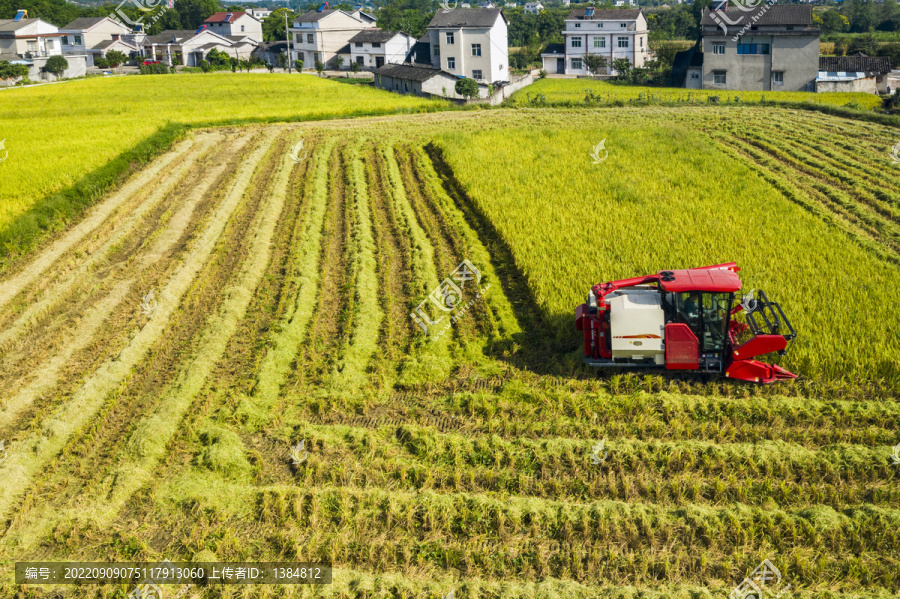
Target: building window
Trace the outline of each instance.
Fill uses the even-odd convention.
[[[773,72],[773,80],[776,85],[783,85],[784,83],[784,73],[782,72]]]
[[[483,74],[482,70],[473,70],[472,74],[472,78],[479,80],[483,79]]]
[[[307,43],[311,43],[310,44],[314,43],[314,35],[312,34],[307,34]]]
[[[621,48],[628,48],[629,46],[629,38],[627,37],[618,37],[618,47]]]
[[[621,22],[620,27],[623,28],[627,27],[626,23],[622,23]]]
[[[727,80],[725,71],[714,71],[713,74],[714,83],[722,85],[726,84]]]
[[[317,52],[313,54],[314,60],[314,62],[319,62],[320,60],[320,54]]]
[[[381,43],[379,42],[372,42],[372,48],[379,48],[381,47]]]
[[[605,48],[605,38],[603,37],[594,37],[593,40],[593,47],[596,48]]]
[[[712,53],[716,55],[725,55],[725,43],[713,43],[712,46]]]
[[[737,49],[738,49],[737,53],[740,55],[746,55],[769,54],[769,44],[738,44]]]
[[[574,58],[572,59],[571,60],[571,68],[576,70],[580,70],[583,68],[582,65],[582,60],[579,58]]]
[[[362,56],[357,56],[356,59],[357,64],[362,65],[364,65],[364,57]]]
[[[481,45],[480,43],[478,44],[472,44],[472,56],[476,56],[480,57],[482,54],[481,49]]]
[[[241,25],[240,31],[243,32],[245,31],[245,26],[243,25]]]
[[[571,40],[571,47],[575,48],[579,48],[582,47],[582,41],[581,37],[572,37]]]
[[[363,43],[359,42],[355,42],[354,45],[354,46],[358,48],[362,48],[363,47]]]
[[[74,38],[74,45],[81,45],[82,43],[82,37],[78,35],[75,35]]]
[[[54,40],[50,39],[48,39],[47,38],[46,43],[47,50],[53,50],[54,48]]]
[[[454,33],[452,32],[446,32],[446,44],[450,45],[454,44]]]
[[[575,27],[578,28],[582,27],[581,26],[581,24],[579,23],[575,23]]]
[[[28,41],[27,42],[27,51],[31,52],[35,52],[37,50],[36,41],[30,40]]]
[[[691,75],[691,79],[699,79],[699,74],[695,72],[692,72]]]
[[[404,79],[404,91],[408,92],[409,90],[408,81],[405,81]]]
[[[68,36],[62,36],[61,39],[61,44],[65,46],[65,45],[69,45]]]
[[[447,57],[447,68],[451,70],[455,70],[455,57]]]
[[[433,49],[433,53],[435,57],[439,57],[440,55],[440,48],[439,46],[435,46]]]
[[[639,39],[640,43],[640,47],[643,48],[643,37],[640,37]]]

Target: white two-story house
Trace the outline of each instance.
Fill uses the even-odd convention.
[[[26,65],[29,69],[29,78],[34,79],[48,78],[42,70],[49,57],[62,54],[61,34],[56,26],[37,18],[28,18],[26,10],[19,10],[14,19],[0,19],[0,60],[13,62]],[[82,54],[66,56],[69,66],[61,76],[65,77],[75,77],[85,75],[86,57]]]
[[[210,31],[223,36],[231,36],[243,38],[248,38],[257,43],[263,42],[263,35],[261,21],[251,14],[247,12],[242,12],[219,12],[215,13],[205,20],[204,23]]]
[[[290,31],[292,39],[291,48],[291,60],[302,60],[306,69],[314,68],[315,62],[320,61],[327,66],[333,65],[334,58],[339,54],[344,54],[351,38],[363,31],[375,29],[375,18],[358,10],[351,12],[335,9],[321,9],[309,11],[295,18]]]
[[[614,60],[625,59],[634,67],[643,67],[650,55],[647,22],[640,9],[622,9],[602,10],[589,7],[572,10],[565,20],[563,54],[547,52],[542,53],[544,68],[549,72],[582,75],[589,74],[585,64],[585,57],[589,54],[600,55],[606,59],[608,66],[597,74],[617,74],[612,67]]]
[[[398,64],[410,62],[413,49],[416,42],[415,38],[399,31],[385,31],[378,29],[370,29],[356,34],[350,40],[351,63],[356,63],[364,70],[373,70],[389,63]]]
[[[94,66],[94,59],[104,55],[111,50],[116,50],[130,56],[138,51],[137,45],[124,40],[132,34],[130,29],[119,21],[106,17],[85,17],[76,19],[60,29],[62,50],[64,55],[87,55],[87,66]]]
[[[461,9],[451,10],[438,10],[427,27],[430,38],[430,46],[432,65],[458,76],[468,77],[484,83],[509,80],[507,25],[507,21],[500,8],[483,8]]]

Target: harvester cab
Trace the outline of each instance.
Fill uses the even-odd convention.
[[[735,262],[693,269],[661,271],[655,275],[598,284],[591,288],[586,303],[576,308],[576,328],[584,333],[584,363],[593,366],[658,368],[724,373],[726,377],[762,383],[797,377],[781,367],[751,359],[769,353],[784,355],[788,342],[796,337],[792,326],[779,305],[769,300],[762,290],[751,292],[735,302],[741,283]]]

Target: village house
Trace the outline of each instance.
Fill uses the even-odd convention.
[[[263,40],[262,25],[259,19],[247,12],[216,12],[204,21],[204,25],[211,31],[220,35],[228,37],[230,36],[234,37],[247,38],[260,44]]]
[[[64,55],[85,55],[88,67],[94,66],[94,62],[97,57],[105,57],[110,50],[116,50],[130,57],[137,53],[137,46],[125,40],[132,34],[131,30],[120,22],[108,17],[91,17],[76,19],[60,29],[62,50]]]
[[[168,30],[156,35],[146,36],[142,42],[141,51],[142,56],[149,60],[156,60],[171,66],[176,62],[186,66],[198,66],[200,61],[205,59],[213,48],[232,57],[245,60],[250,58],[257,44],[239,36],[225,36],[201,27],[201,30]]]
[[[819,56],[819,70],[816,80],[816,92],[848,92],[887,93],[888,83],[888,77],[891,71],[890,57],[870,57],[862,53],[857,53],[853,55],[840,57],[824,56]]]
[[[422,96],[435,96],[458,99],[463,99],[455,91],[455,86],[460,77],[439,68],[425,65],[401,64],[387,64],[374,71],[376,87],[400,93]],[[489,86],[479,83],[479,97],[488,97]]]
[[[270,16],[273,11],[272,9],[251,7],[249,8],[245,8],[245,12],[247,12],[260,21],[262,21]]]
[[[327,66],[332,66],[336,57],[340,55],[353,56],[349,47],[350,39],[360,32],[375,28],[375,18],[359,10],[348,12],[337,9],[326,9],[322,7],[318,10],[309,11],[294,19],[290,32],[292,39],[292,60],[302,60],[305,68],[312,68],[318,60]]]
[[[444,70],[454,75],[472,78],[480,82],[493,82],[509,80],[507,28],[507,21],[500,8],[483,9],[470,9],[438,10],[427,27],[427,31],[430,36],[430,50],[433,67]]]
[[[50,56],[62,54],[61,34],[56,26],[37,18],[28,18],[26,10],[19,10],[14,19],[0,19],[0,60],[26,65],[29,69],[29,79],[47,78],[43,68]],[[86,55],[72,55],[66,57],[70,67],[61,75],[65,77],[74,77],[83,76],[86,71]]]
[[[815,91],[819,67],[819,45],[820,29],[813,25],[811,6],[763,4],[752,8],[729,8],[721,10],[704,10],[701,25],[700,48],[688,52],[701,52],[702,59],[690,59],[694,67],[693,74],[699,74],[699,79],[688,79],[683,85],[700,89],[777,91]]]
[[[603,57],[608,65],[596,74],[614,75],[613,60],[625,59],[633,67],[643,67],[650,57],[647,22],[641,9],[621,9],[599,10],[592,7],[572,10],[566,18],[562,48],[557,44],[549,44],[541,54],[544,69],[552,73],[583,75],[590,74],[585,63],[585,57],[590,54]]]
[[[400,63],[411,62],[416,39],[401,31],[383,31],[379,29],[370,29],[356,34],[349,40],[350,50],[350,61],[357,64],[363,69],[372,70],[390,63]]]
[[[544,10],[544,6],[539,2],[527,2],[524,6],[524,12],[527,14],[538,14]]]

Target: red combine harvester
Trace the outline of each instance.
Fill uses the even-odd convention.
[[[787,343],[797,335],[779,305],[769,300],[761,290],[747,295],[735,305],[735,294],[742,287],[735,262],[683,270],[665,270],[653,275],[597,284],[591,287],[587,302],[576,309],[576,328],[584,333],[584,362],[590,366],[615,367],[656,367],[671,370],[725,373],[726,377],[760,383],[771,383],[777,380],[796,378],[794,374],[776,365],[761,362],[751,358],[774,352],[784,355]],[[745,323],[733,318],[741,312],[744,316]]]

